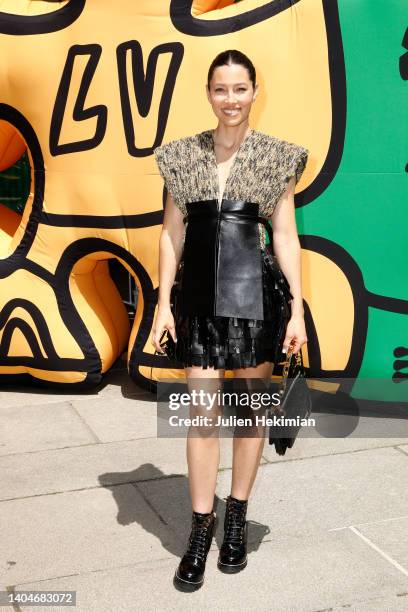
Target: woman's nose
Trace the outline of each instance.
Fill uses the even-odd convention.
[[[226,101],[229,103],[234,103],[236,102],[236,98],[234,93],[232,92],[228,92],[226,96]]]

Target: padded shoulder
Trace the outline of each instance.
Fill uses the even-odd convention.
[[[295,178],[295,184],[298,183],[305,169],[309,154],[309,150],[302,145],[273,136],[266,135],[263,147],[265,159],[262,164],[268,166],[268,176],[269,188],[267,191],[267,201],[264,201],[263,212],[266,216],[271,216],[280,198],[287,188],[287,184],[293,175]]]
[[[186,166],[186,162],[188,159],[190,150],[193,145],[195,136],[189,136],[173,140],[159,146],[153,150],[157,166],[165,184],[167,191],[171,193],[174,201],[183,214],[186,214],[182,186],[182,173]]]

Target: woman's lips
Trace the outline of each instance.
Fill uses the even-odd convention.
[[[238,114],[239,113],[239,109],[223,109],[224,114],[228,115],[229,116],[234,116]]]

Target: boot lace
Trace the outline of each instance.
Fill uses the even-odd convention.
[[[194,556],[204,560],[205,556],[205,552],[207,540],[207,533],[209,526],[209,521],[199,522],[193,519],[192,524],[192,529],[189,540],[188,545],[187,553]]]
[[[227,498],[226,521],[224,532],[225,534],[225,538],[230,543],[235,544],[239,544],[242,542],[243,530],[246,520],[246,505],[238,504],[233,500]]]

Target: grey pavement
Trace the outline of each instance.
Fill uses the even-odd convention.
[[[221,457],[217,488],[217,512],[221,520],[208,557],[203,588],[187,595],[174,589],[172,577],[185,548],[191,524],[191,507],[188,487],[185,438],[157,438],[155,396],[139,388],[129,379],[123,358],[118,360],[99,387],[84,394],[18,387],[0,389],[0,589],[17,594],[21,591],[76,591],[76,610],[106,612],[142,610],[247,610],[285,612],[408,611],[408,438],[401,422],[394,420],[394,429],[401,437],[359,437],[358,427],[349,438],[299,437],[285,455],[279,457],[267,441],[248,507],[249,537],[247,569],[236,575],[225,575],[216,568],[226,497],[230,491],[232,456],[232,438],[221,438]],[[0,608],[4,610],[62,610],[56,606],[27,606],[23,604]]]

